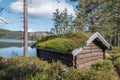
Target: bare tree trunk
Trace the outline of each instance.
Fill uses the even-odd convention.
[[[120,38],[119,40],[120,33],[118,31],[118,47],[120,46],[120,42],[119,44]]]
[[[120,18],[118,18],[118,48],[120,45]]]
[[[112,45],[112,36],[110,36],[109,41],[110,45]]]
[[[118,48],[119,44],[119,33],[117,29],[116,36],[116,45]]]
[[[24,7],[24,56],[28,56],[28,12],[27,8],[28,4],[27,0],[25,0],[23,1]]]
[[[91,24],[90,27],[90,32],[94,32],[94,29],[92,28],[94,24],[93,18],[91,16],[90,21],[91,19],[90,24]]]
[[[59,34],[59,29],[57,25],[55,28],[55,32],[58,37]]]
[[[119,36],[120,28],[120,18],[118,16],[117,21],[117,47],[119,47],[119,38],[120,34]]]

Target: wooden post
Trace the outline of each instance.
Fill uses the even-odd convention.
[[[103,58],[105,61],[106,58],[105,49],[103,49]]]
[[[40,57],[39,49],[37,48],[36,47],[37,53],[37,57]]]
[[[24,7],[24,14],[23,12],[24,18],[24,56],[28,56],[28,9],[27,11],[28,4],[27,0],[25,0],[23,1]]]
[[[73,56],[73,67],[76,68],[76,56]]]

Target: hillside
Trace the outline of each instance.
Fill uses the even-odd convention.
[[[23,31],[12,31],[4,29],[0,29],[0,38],[7,39],[23,39]],[[44,36],[48,36],[46,35],[50,34],[44,31],[41,31],[37,32],[30,32],[28,33],[30,41],[31,40],[37,40],[42,37]]]
[[[21,31],[13,31],[2,29],[0,29],[0,38],[11,39],[22,39],[23,37],[23,32]]]

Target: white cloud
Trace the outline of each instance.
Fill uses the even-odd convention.
[[[1,3],[3,1],[1,0],[0,0]]]
[[[64,11],[65,7],[68,11],[68,14],[73,14],[71,15],[75,16],[75,12],[73,7],[71,7],[73,6],[65,2],[65,0],[30,0],[28,7],[29,16],[30,15],[36,17],[44,17],[51,18],[53,15],[53,11],[54,13],[57,8],[58,10],[59,8],[60,12]],[[23,0],[18,0],[18,1],[11,3],[10,7],[15,11],[19,13],[23,13]]]
[[[37,32],[39,30],[35,30],[31,28],[30,29],[29,27],[28,32]]]
[[[28,32],[34,32],[34,30],[30,28],[29,30],[28,28]]]
[[[4,24],[8,24],[8,22],[5,18],[1,17],[0,18],[0,23]]]

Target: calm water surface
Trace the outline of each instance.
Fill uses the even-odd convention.
[[[9,58],[16,56],[14,55],[23,56],[23,40],[19,40],[9,39],[0,39],[0,56],[8,58]],[[32,56],[36,56],[36,49],[33,49],[29,46],[28,48],[28,52],[29,54],[27,55]],[[35,41],[29,41],[29,45],[32,45]]]

